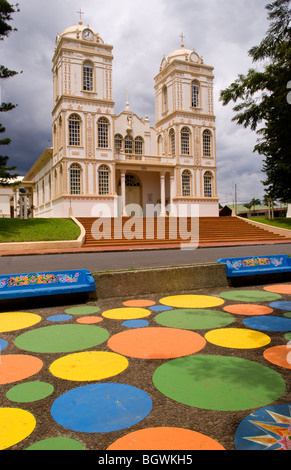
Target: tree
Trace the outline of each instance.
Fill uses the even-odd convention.
[[[261,202],[260,199],[255,198],[251,198],[253,199],[248,203],[244,204],[245,207],[250,210],[253,209],[255,210],[256,206],[261,206]]]
[[[2,40],[9,35],[10,31],[15,31],[8,22],[12,20],[11,14],[18,11],[18,5],[13,6],[5,0],[0,0],[0,40]],[[17,174],[10,173],[16,169],[14,166],[10,167],[6,166],[10,157],[0,155],[0,183],[3,185],[8,184],[8,180],[11,178],[16,178]],[[4,65],[0,65],[0,80],[15,76],[18,72],[7,69]],[[13,109],[17,106],[9,102],[9,103],[2,102],[0,105],[0,112],[6,112]],[[0,139],[0,145],[6,145],[4,146],[10,145],[11,139],[7,137]],[[3,134],[6,130],[4,126],[0,122],[0,134]]]
[[[261,206],[261,202],[260,200],[256,198],[252,198],[252,200],[250,202],[250,207],[254,209],[255,211],[256,207],[257,206]]]
[[[262,67],[258,70],[251,68],[246,75],[240,74],[236,80],[227,88],[221,91],[220,98],[224,105],[234,102],[233,110],[237,113],[233,119],[238,124],[255,131],[259,137],[253,150],[264,157],[263,170],[267,177],[263,182],[267,196],[273,200],[279,199],[291,203],[291,105],[288,91],[291,75],[291,0],[277,0],[266,5],[270,25],[265,38],[261,41],[260,45],[250,49],[249,54],[253,61]]]

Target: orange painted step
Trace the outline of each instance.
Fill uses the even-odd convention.
[[[179,227],[172,227],[169,218],[160,219],[156,218],[149,221],[149,219],[138,219],[133,227],[134,237],[130,230],[132,224],[125,224],[131,219],[127,217],[117,220],[122,229],[119,236],[114,235],[114,229],[115,219],[107,219],[105,222],[109,230],[105,238],[98,240],[95,239],[91,232],[91,228],[96,219],[94,218],[79,218],[86,231],[86,236],[85,247],[101,246],[149,244],[163,244],[161,243],[173,244],[178,243],[184,240],[179,236]],[[216,218],[199,218],[199,243],[212,243],[235,242],[286,241],[285,237],[270,232],[259,227],[253,226],[242,219],[232,218]],[[192,223],[198,223],[188,218],[186,226],[190,237]],[[164,230],[157,232],[158,223],[165,223]],[[151,227],[152,231],[151,236],[147,231],[148,223],[152,223]],[[184,218],[184,225],[186,223]]]

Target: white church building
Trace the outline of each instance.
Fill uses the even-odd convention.
[[[127,102],[123,112],[115,115],[112,84],[113,47],[109,45],[91,28],[80,23],[67,29],[57,36],[52,69],[53,77],[52,148],[47,148],[24,177],[22,184],[27,190],[33,217],[81,217],[137,215],[146,215],[147,207],[154,207],[158,215],[177,214],[181,208],[198,207],[200,217],[216,217],[220,213],[218,208],[215,121],[213,106],[213,67],[206,65],[197,52],[185,48],[183,42],[180,48],[162,59],[158,72],[154,78],[156,122],[152,127],[147,116],[141,118],[134,113]]]

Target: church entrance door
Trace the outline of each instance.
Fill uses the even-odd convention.
[[[142,205],[141,184],[139,179],[136,175],[126,174],[125,178],[126,194],[126,206],[127,210],[126,211],[128,216],[129,216],[133,215],[132,210],[130,210],[134,208],[127,207],[132,204],[138,205],[140,209],[136,208],[133,209],[137,209],[135,213],[136,216],[142,216]]]

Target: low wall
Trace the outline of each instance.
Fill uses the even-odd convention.
[[[190,293],[199,289],[206,289],[227,286],[226,269],[225,265],[214,263],[191,266],[174,267],[137,270],[133,270],[110,272],[92,273],[95,280],[97,298],[100,299],[133,297],[146,295],[161,294],[173,294]]]

